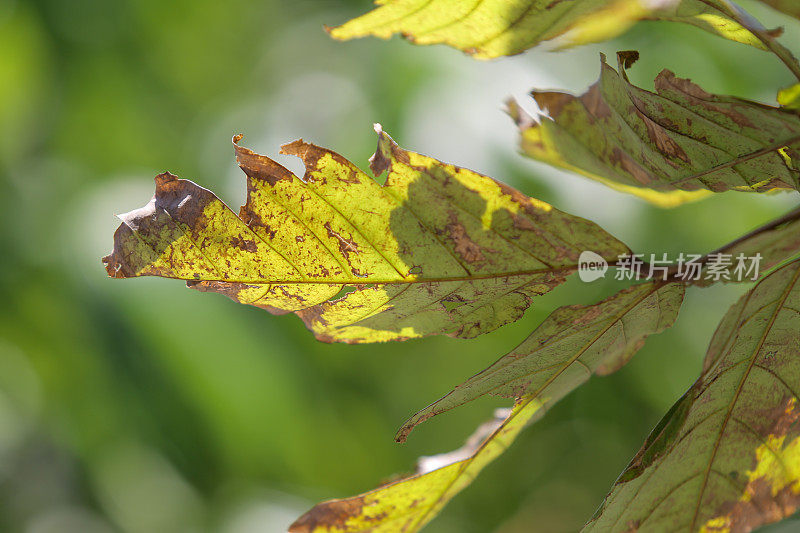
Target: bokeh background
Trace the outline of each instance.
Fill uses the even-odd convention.
[[[299,162],[277,155],[279,145],[300,137],[330,147],[363,166],[376,146],[371,123],[380,121],[402,146],[486,173],[565,210],[595,220],[639,252],[706,252],[791,208],[798,194],[758,196],[730,192],[672,210],[661,210],[576,176],[556,171],[518,155],[513,124],[502,112],[502,100],[514,94],[530,109],[525,93],[532,87],[582,91],[598,76],[600,52],[639,48],[643,57],[630,73],[633,81],[648,87],[661,67],[693,79],[711,91],[774,102],[775,91],[793,80],[778,61],[767,54],[674,24],[642,23],[617,41],[556,53],[537,51],[490,62],[477,62],[445,47],[414,47],[399,39],[334,43],[322,29],[368,10],[370,1],[174,0],[0,0],[0,531],[40,533],[171,532],[276,533],[319,500],[356,494],[414,466],[415,458],[453,449],[503,401],[481,400],[424,424],[404,446],[391,437],[404,419],[516,345],[554,308],[569,303],[592,303],[616,290],[614,282],[569,283],[539,300],[521,321],[473,341],[436,338],[389,345],[346,346],[317,343],[294,315],[278,317],[162,279],[108,280],[99,259],[110,250],[118,214],[144,205],[152,195],[154,175],[166,169],[214,190],[234,208],[244,200],[244,177],[235,166],[230,137],[245,133],[244,144],[301,172]],[[690,291],[677,326],[654,338],[620,373],[593,380],[561,402],[447,507],[428,531],[465,533],[574,532],[591,514],[659,418],[693,381],[717,321],[745,288],[729,286]],[[742,0],[768,26],[785,25],[785,43],[800,53],[800,24]],[[796,532],[797,521],[768,529]]]

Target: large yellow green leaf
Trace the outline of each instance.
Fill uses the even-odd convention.
[[[623,33],[633,24],[644,19],[673,21],[687,23],[732,40],[763,48],[761,40],[737,21],[742,20],[737,9],[725,0],[380,0],[374,10],[328,31],[334,38],[343,40],[373,35],[385,39],[399,33],[416,44],[446,44],[482,59],[517,54],[542,42],[554,40],[557,46],[564,47],[605,40]]]
[[[516,398],[528,395],[536,397],[547,396],[552,402],[577,387],[595,373],[602,375],[613,372],[625,364],[644,343],[647,336],[660,332],[674,323],[684,296],[685,286],[679,283],[648,282],[628,288],[598,304],[587,306],[576,305],[561,307],[554,312],[519,346],[486,369],[472,377],[439,400],[417,413],[406,422],[398,434],[398,440],[404,440],[416,425],[434,416],[487,394]]]
[[[541,116],[536,123],[512,102],[510,110],[521,131],[521,145],[525,154],[554,165],[575,171],[623,191],[635,194],[662,205],[673,205],[699,194],[732,190],[757,192],[800,188],[800,115],[791,111],[733,97],[712,95],[686,79],[677,78],[672,72],[664,69],[655,80],[656,93],[631,85],[624,71],[639,57],[637,52],[618,53],[619,73],[602,60],[600,80],[579,97],[564,93],[534,91],[532,95],[549,116]]]
[[[730,309],[720,324],[710,344],[701,377],[675,405],[653,431],[643,447],[617,481],[601,508],[584,530],[591,532],[656,531],[686,531],[723,532],[747,531],[793,514],[800,504],[800,408],[797,401],[800,388],[800,259],[780,268],[763,279]]]
[[[302,180],[269,158],[235,145],[238,162],[247,176],[248,199],[238,216],[210,191],[166,173],[156,177],[156,195],[146,207],[121,216],[122,222],[115,235],[114,251],[104,261],[111,277],[159,276],[186,280],[196,290],[220,292],[238,301],[277,313],[296,312],[319,339],[327,341],[368,342],[405,339],[438,333],[471,338],[519,318],[535,297],[552,289],[577,268],[580,252],[590,249],[612,262],[628,249],[593,223],[562,212],[490,178],[398,147],[390,137],[378,129],[379,143],[370,165],[376,175],[389,171],[383,186],[338,154],[300,140],[284,146],[282,152],[299,156],[307,168]]]
[[[522,345],[497,363],[462,386],[467,392],[457,392],[432,411],[426,410],[414,417],[414,423],[489,391],[494,384],[501,395],[519,398],[510,413],[482,426],[462,450],[429,458],[420,463],[422,472],[352,498],[321,503],[299,519],[290,529],[293,533],[415,532],[434,517],[448,501],[468,485],[483,468],[507,448],[526,424],[542,416],[549,407],[587,380],[593,373],[607,374],[621,367],[640,349],[648,335],[660,332],[675,321],[685,290],[682,284],[646,283],[625,290],[595,305],[562,307],[550,315]],[[410,429],[408,423],[400,435],[402,440]]]

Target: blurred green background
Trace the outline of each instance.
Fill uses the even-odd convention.
[[[434,338],[400,344],[348,346],[318,344],[295,316],[278,317],[162,279],[108,280],[99,258],[110,251],[117,214],[145,205],[153,193],[153,176],[165,169],[214,190],[233,207],[244,201],[244,177],[235,166],[230,137],[245,133],[244,144],[301,172],[299,162],[276,155],[280,145],[302,136],[364,166],[376,143],[371,123],[379,122],[402,146],[497,177],[562,209],[593,219],[640,252],[706,252],[796,205],[797,194],[758,196],[730,192],[668,212],[519,156],[513,127],[500,108],[509,94],[524,100],[530,87],[582,90],[598,76],[599,52],[640,49],[643,57],[630,73],[634,81],[648,87],[661,67],[692,78],[709,90],[773,102],[776,89],[793,81],[779,62],[767,54],[678,25],[642,23],[618,41],[557,53],[538,51],[491,62],[477,62],[445,47],[414,47],[399,39],[334,43],[321,29],[368,10],[370,1],[52,0],[0,1],[0,531],[41,533],[170,532],[278,533],[316,501],[364,492],[396,473],[411,471],[416,457],[452,450],[503,401],[483,400],[427,422],[402,446],[392,436],[404,419],[516,345],[554,308],[569,303],[591,303],[615,290],[614,282],[570,282],[543,298],[517,323],[473,341]],[[691,290],[677,326],[651,340],[629,365],[613,376],[595,379],[560,403],[455,500],[428,529],[440,532],[574,532],[592,513],[656,421],[693,381],[716,323],[744,287]],[[784,43],[800,53],[800,24],[743,1],[768,26],[785,25]],[[770,528],[795,532],[797,523]]]

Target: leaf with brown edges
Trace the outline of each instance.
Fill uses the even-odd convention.
[[[284,146],[281,152],[300,156],[307,169],[302,180],[271,159],[235,144],[237,159],[247,178],[247,201],[238,216],[210,191],[167,173],[156,177],[156,194],[147,206],[122,216],[112,254],[104,259],[109,275],[116,278],[155,276],[183,279],[194,289],[223,293],[236,301],[277,313],[296,312],[320,340],[358,343],[397,340],[439,334],[472,338],[520,318],[535,297],[549,291],[576,270],[581,251],[592,250],[611,262],[629,249],[593,223],[562,212],[486,176],[403,149],[378,128],[378,149],[370,162],[374,174],[388,173],[383,186],[337,153],[300,140]]]
[[[654,429],[639,452],[619,478],[601,508],[585,528],[586,532],[659,531],[686,531],[721,532],[746,531],[791,516],[800,506],[800,336],[800,259],[785,265],[761,280],[728,311],[711,340],[701,376]]]
[[[730,190],[759,192],[800,187],[800,116],[791,111],[733,97],[709,94],[698,86],[664,69],[655,80],[656,93],[631,85],[624,71],[638,59],[638,52],[619,52],[619,70],[611,68],[603,57],[600,80],[579,97],[559,92],[534,91],[532,95],[547,114],[534,121],[511,102],[510,112],[520,128],[522,150],[528,156],[579,173],[623,191],[638,195],[657,204],[668,206],[705,194]]]
[[[317,505],[302,516],[290,526],[289,533],[345,533],[368,532],[373,533],[416,532],[434,518],[453,497],[467,486],[481,470],[500,455],[513,441],[528,422],[542,414],[542,404],[534,400],[520,401],[512,410],[499,409],[493,419],[481,425],[460,450],[420,459],[416,474],[385,485],[376,489],[351,498],[326,501]]]

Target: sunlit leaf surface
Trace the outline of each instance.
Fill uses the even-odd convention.
[[[796,84],[778,91],[777,100],[781,106],[795,111],[800,110],[800,84]]]
[[[516,54],[546,41],[554,41],[555,46],[566,47],[610,39],[624,32],[636,22],[644,19],[672,21],[687,23],[729,39],[759,47],[763,46],[757,37],[732,19],[730,3],[718,0],[510,0],[383,0],[373,11],[329,30],[334,38],[343,40],[367,36],[386,38],[399,34],[416,44],[446,44],[482,59]]]
[[[628,248],[593,223],[560,211],[488,177],[400,148],[380,130],[378,148],[370,163],[376,176],[387,170],[386,182],[383,186],[336,153],[299,140],[284,146],[281,152],[301,157],[307,169],[302,180],[272,160],[236,145],[237,160],[247,176],[248,197],[238,216],[210,191],[167,173],[157,176],[155,198],[143,208],[121,216],[123,222],[115,234],[114,252],[104,259],[110,277],[159,276],[186,280],[196,290],[220,292],[235,300],[277,313],[296,312],[319,339],[327,341],[374,342],[441,334],[470,338],[518,319],[536,296],[550,291],[576,269],[581,251],[591,250],[612,262]]]

